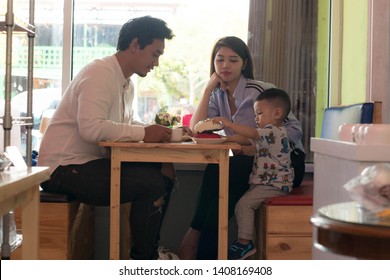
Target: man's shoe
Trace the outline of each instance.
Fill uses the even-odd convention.
[[[175,254],[169,251],[170,250],[163,247],[161,245],[158,249],[158,254],[159,256],[157,260],[180,260],[178,256]]]
[[[175,254],[169,251],[169,249],[167,249],[162,246],[160,246],[157,251],[158,255],[157,259],[154,260],[180,260],[180,258]],[[136,260],[130,254],[129,259],[130,260]]]

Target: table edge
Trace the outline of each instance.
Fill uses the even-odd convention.
[[[171,143],[154,143],[132,142],[119,142],[107,141],[99,142],[99,146],[103,147],[120,148],[155,148],[178,149],[227,149],[225,150],[234,149],[240,149],[241,145],[237,143],[231,142],[227,142],[216,144],[198,144],[193,142]]]

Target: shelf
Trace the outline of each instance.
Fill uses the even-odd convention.
[[[13,8],[13,0],[7,0],[7,10],[0,13],[0,34],[5,34],[7,38],[7,42],[5,48],[6,52],[5,78],[6,84],[11,82],[12,73],[12,40],[8,40],[15,34],[25,34],[28,38],[28,48],[27,67],[28,71],[27,80],[27,89],[31,99],[33,77],[30,69],[33,65],[33,49],[35,34],[35,27],[33,23],[34,17],[34,12],[35,0],[29,0],[29,16],[28,23],[15,16]],[[8,174],[4,170],[2,173],[1,187],[2,193],[1,198],[2,202],[1,207],[2,215],[10,215],[5,211],[9,211],[8,204],[17,207],[23,204],[29,207],[36,206],[35,200],[39,201],[39,193],[37,198],[36,190],[26,193],[24,178],[11,178],[7,185],[3,185],[6,181],[4,176]],[[23,117],[13,118],[11,112],[9,104],[4,104],[4,116],[0,116],[0,123],[3,127],[4,131],[4,146],[10,142],[11,134],[9,131],[13,125],[21,126],[26,125],[33,126],[33,121],[32,117]],[[38,250],[34,240],[38,241],[38,228],[35,222],[39,223],[36,213],[24,213],[23,215],[34,222],[33,224],[29,221],[27,225],[33,238],[25,240],[24,253],[26,258],[38,259]],[[32,160],[31,157],[31,129],[27,129],[27,139],[30,139],[26,146],[26,161],[30,167]],[[22,243],[22,235],[17,234],[15,240],[11,240],[11,250],[13,251]],[[14,190],[11,192],[6,190],[19,181],[23,183],[22,189],[19,191]],[[11,99],[11,89],[5,86],[5,100]],[[6,258],[11,256],[5,256],[10,252],[4,252],[0,255]],[[12,194],[17,195],[13,198],[7,196]],[[32,174],[26,177],[27,178],[31,177]],[[32,190],[36,186],[31,186]],[[22,175],[18,173],[17,177]],[[9,122],[13,122],[11,126]]]
[[[376,145],[360,144],[349,142],[335,140],[329,139],[317,138],[311,137],[311,151],[320,155],[324,155],[339,159],[346,160],[353,162],[379,162],[381,161],[386,162],[390,162],[390,145]]]
[[[13,32],[24,32],[30,35],[36,36],[35,35],[35,27],[32,25],[21,20],[14,16],[14,25]],[[0,14],[0,32],[5,32],[7,31],[6,22],[6,17],[3,13],[1,16]]]

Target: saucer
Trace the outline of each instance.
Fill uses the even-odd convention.
[[[227,139],[226,137],[218,138],[197,138],[193,137],[192,140],[198,144],[219,144],[223,143],[227,141]]]

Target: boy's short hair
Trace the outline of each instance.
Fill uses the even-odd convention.
[[[123,51],[129,48],[130,43],[134,38],[138,38],[138,41],[142,49],[146,46],[152,43],[154,39],[172,39],[174,35],[173,34],[171,29],[167,27],[167,23],[160,19],[149,16],[145,16],[132,19],[127,22],[121,27],[118,39],[117,46],[117,51]]]
[[[282,108],[283,114],[282,119],[286,119],[291,109],[291,101],[289,96],[284,90],[276,88],[271,88],[265,90],[256,97],[255,102],[257,101],[266,100],[271,103],[276,107],[278,107]]]

